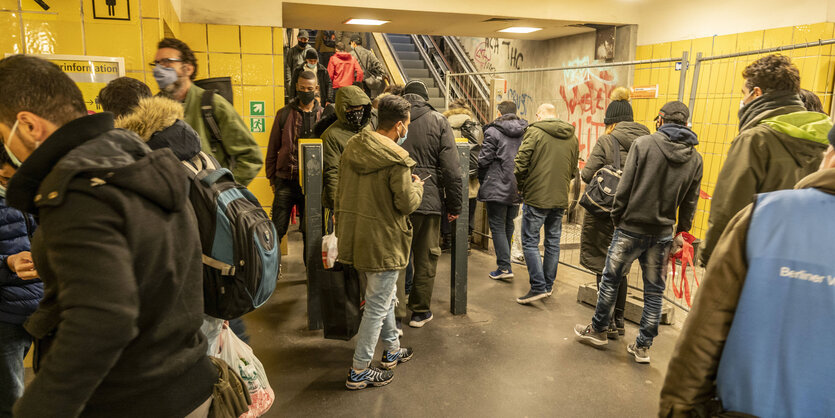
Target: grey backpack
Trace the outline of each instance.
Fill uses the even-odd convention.
[[[587,186],[584,194],[581,198],[579,204],[591,214],[597,216],[610,216],[613,209],[615,198],[615,193],[622,175],[619,144],[616,138],[612,136],[612,146],[613,164],[604,166],[595,173],[593,178]]]

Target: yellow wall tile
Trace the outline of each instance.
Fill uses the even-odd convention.
[[[143,82],[144,83],[150,87],[151,87],[151,83],[156,84],[152,76],[150,79],[150,84],[146,77],[146,73],[144,72],[127,72],[125,77],[128,77],[136,79]]]
[[[243,84],[250,85],[273,85],[273,57],[269,55],[248,55],[244,54],[242,57],[243,77]]]
[[[180,39],[184,42],[188,44],[193,51],[197,51],[204,52],[208,51],[207,44],[207,37],[206,26],[205,24],[181,23],[180,28]]]
[[[653,59],[657,59],[670,58],[671,56],[671,43],[663,43],[659,44],[653,45],[652,56]]]
[[[23,13],[23,20],[27,53],[44,54],[62,54],[79,55],[83,54],[82,30],[81,25],[77,18],[74,22],[57,15]]]
[[[23,43],[20,37],[20,24],[19,13],[4,12],[0,12],[0,27],[5,28],[6,33],[0,36],[0,52],[4,55],[7,53],[14,54],[23,53]]]
[[[197,62],[197,67],[196,78],[200,79],[203,78],[208,78],[208,67],[209,61],[207,53],[200,52],[196,52],[195,55]]]
[[[151,88],[152,94],[153,95],[154,95],[158,94],[160,90],[152,72],[148,71],[145,72],[145,76],[146,84]]]
[[[274,27],[272,28],[273,46],[273,55],[283,55],[284,37],[284,28]]]
[[[240,41],[239,26],[222,25],[215,25],[211,24],[207,25],[208,39],[208,47],[209,52],[240,52]]]
[[[231,77],[233,85],[242,85],[241,62],[240,56],[235,54],[230,54],[210,53],[208,58],[209,66],[209,77],[220,77],[227,76]]]
[[[71,0],[69,1],[66,0],[62,1],[49,1],[47,2],[50,7],[48,11],[50,13],[57,13],[60,15],[66,15],[69,17],[74,17],[78,22],[80,14],[80,2]],[[22,11],[29,11],[44,12],[43,8],[34,1],[32,0],[21,0]],[[13,9],[17,9],[16,5]]]
[[[264,115],[268,117],[274,116],[275,112],[274,106],[273,89],[271,86],[260,87],[244,86],[243,88],[244,114],[242,115],[250,116],[250,110],[249,101],[261,101],[265,102]]]
[[[763,44],[764,31],[752,31],[754,32],[739,33],[737,41],[737,51],[744,51],[761,49]]]
[[[142,20],[143,34],[143,61],[146,65],[154,60],[158,49],[157,47],[162,35],[159,30],[159,20]]]
[[[233,96],[234,106],[238,115],[243,115],[244,113],[243,107],[244,105],[243,95],[241,86],[233,86]]]
[[[272,54],[272,43],[271,28],[269,27],[251,26],[241,26],[241,52],[246,53]]]
[[[764,38],[763,47],[768,48],[793,44],[793,37],[794,27],[784,27],[782,28],[769,29],[764,31]]]
[[[671,42],[671,57],[680,57],[683,51],[687,51],[689,55],[691,48],[692,44],[692,40],[685,40],[683,41]],[[692,57],[688,58],[692,60]]]
[[[636,60],[647,60],[652,58],[652,45],[643,45],[641,46],[637,46],[636,51]]]
[[[737,34],[732,34],[730,35],[716,36],[714,38],[713,55],[719,55],[726,54],[736,52]]]
[[[273,200],[273,194],[269,182],[266,178],[256,178],[250,184],[248,188],[255,196],[262,205],[270,205]]]
[[[96,13],[94,18],[93,0],[83,0],[83,4],[84,18],[85,22],[113,23],[126,24],[137,24],[140,18],[141,10],[139,6],[139,0],[128,0],[129,2],[130,21],[122,20],[104,19],[100,18],[104,15]],[[73,0],[64,0],[60,1],[53,1],[50,5],[59,3],[68,7],[78,6],[78,2]],[[105,2],[100,0],[97,0],[98,10],[106,9]],[[117,2],[117,7],[121,7],[124,1]],[[26,0],[28,1],[34,4],[32,0]],[[35,5],[40,11],[42,9]]]
[[[0,10],[10,10],[15,11],[20,10],[19,5],[17,0],[0,0]]]
[[[124,57],[127,70],[144,70],[147,64],[142,62],[142,46],[139,25],[131,24],[96,23],[85,23],[85,38],[87,45],[87,55],[115,57]]]
[[[833,36],[833,32],[835,29],[835,23],[828,22],[830,23],[821,23],[809,25],[799,25],[794,27],[793,43],[804,43],[827,39],[831,39]]]
[[[160,15],[159,10],[160,6],[159,4],[159,0],[142,0],[141,8],[142,6],[141,15],[142,17],[153,18],[159,18]]]
[[[274,87],[274,94],[275,100],[274,104],[276,113],[285,105],[285,89],[282,87]]]

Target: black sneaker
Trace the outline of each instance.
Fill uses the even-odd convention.
[[[430,310],[429,312],[416,313],[412,313],[411,319],[408,326],[415,328],[420,328],[424,326],[428,322],[434,318]]]
[[[578,324],[574,326],[574,331],[580,342],[588,343],[594,346],[604,346],[608,344],[607,332],[596,332],[591,324],[586,325]]]
[[[615,317],[615,321],[614,319],[616,329],[619,336],[624,336],[625,334],[625,321],[623,317]]]
[[[413,356],[413,350],[409,347],[402,347],[398,350],[393,352],[386,350],[383,353],[381,361],[381,365],[383,369],[390,370],[394,369],[399,363],[404,363],[410,360]]]
[[[523,296],[516,299],[517,303],[522,304],[529,304],[537,300],[545,298],[549,296],[547,292],[537,292],[530,290],[527,294]]]
[[[346,381],[346,388],[350,390],[359,390],[371,386],[377,387],[387,385],[393,380],[394,374],[391,370],[384,370],[374,367],[369,367],[364,370],[357,372],[352,368],[350,369],[348,378]]]
[[[642,347],[637,345],[637,343],[633,343],[627,346],[627,351],[631,354],[633,354],[637,363],[647,364],[650,363],[650,357],[648,353],[650,347]]]

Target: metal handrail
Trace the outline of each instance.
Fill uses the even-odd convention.
[[[444,36],[445,42],[452,47],[451,50],[452,52],[463,66],[470,72],[475,72],[475,67],[467,56],[457,38],[452,36]],[[489,102],[490,91],[489,93],[490,88],[486,81],[481,77],[475,77],[471,75],[469,77],[479,91],[479,93],[486,102]]]
[[[722,59],[732,58],[750,55],[754,55],[772,53],[805,48],[835,44],[835,39],[830,39],[826,40],[821,40],[805,43],[761,49],[759,50],[748,51],[712,56],[699,58],[700,61],[706,61]]]
[[[386,42],[386,46],[392,53],[390,54],[394,57],[395,63],[400,74],[404,76],[403,78],[406,79],[407,74],[406,73],[403,65],[399,58],[398,54],[396,52],[392,47],[391,42],[389,38],[389,34],[383,34],[383,38]]]
[[[572,66],[554,67],[536,68],[516,70],[493,71],[481,72],[450,73],[451,76],[476,75],[485,75],[508,74],[535,72],[559,71],[594,68],[603,68],[636,65],[643,65],[661,63],[678,62],[682,60],[679,56],[674,58],[642,60],[638,60],[619,62],[592,64]]]
[[[443,79],[432,64],[431,58],[430,58],[422,44],[420,38],[416,35],[411,35],[411,36],[416,48],[423,58],[431,74],[435,80],[436,84],[439,89],[443,94],[447,94],[446,87],[443,82]]]
[[[476,102],[470,95],[460,79],[456,79],[456,83],[451,85],[456,88],[456,91],[459,97],[465,97],[472,105],[471,107],[475,110],[480,121],[484,123],[489,122],[489,118],[485,115],[480,106],[476,106]],[[473,68],[471,63],[461,52],[460,44],[451,42],[450,39],[456,39],[451,37],[445,36],[444,41],[461,66],[466,69]],[[484,103],[489,103],[489,94],[482,90],[484,80],[480,77],[469,76],[470,81],[474,84]],[[451,71],[452,67],[444,55],[439,53],[439,54],[446,64],[447,68]],[[438,52],[440,50],[434,40],[430,36],[430,39]],[[450,72],[446,72],[446,81],[450,85]],[[449,95],[447,95],[447,107],[449,100]]]

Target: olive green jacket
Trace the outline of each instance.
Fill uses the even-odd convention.
[[[367,95],[359,87],[353,86],[341,87],[337,92],[335,100],[335,112],[338,120],[322,133],[323,149],[323,191],[322,198],[324,207],[330,209],[334,208],[339,177],[340,159],[343,151],[349,139],[358,133],[349,127],[346,117],[346,111],[347,107],[364,106],[363,127],[369,127],[368,122],[371,118],[372,110],[371,102]]]
[[[541,209],[568,208],[570,182],[577,168],[579,155],[579,146],[574,127],[566,122],[556,119],[546,119],[529,125],[515,159],[514,174],[517,180],[517,187],[522,195],[525,204]]]
[[[373,272],[400,270],[407,266],[413,232],[409,215],[419,207],[423,197],[423,186],[412,181],[412,169],[416,164],[406,151],[389,138],[369,130],[364,130],[350,139],[342,155],[340,176],[338,184],[335,216],[338,241],[338,262],[349,264],[360,271]]]
[[[193,85],[189,89],[184,103],[185,115],[185,120],[200,136],[202,150],[216,158],[222,166],[228,168],[234,164],[232,171],[236,181],[243,185],[248,185],[256,176],[263,164],[263,157],[259,147],[240,115],[236,111],[232,104],[218,94],[214,94],[214,115],[222,136],[222,145],[217,144],[212,138],[209,130],[204,121],[201,111],[201,100],[204,89]]]

